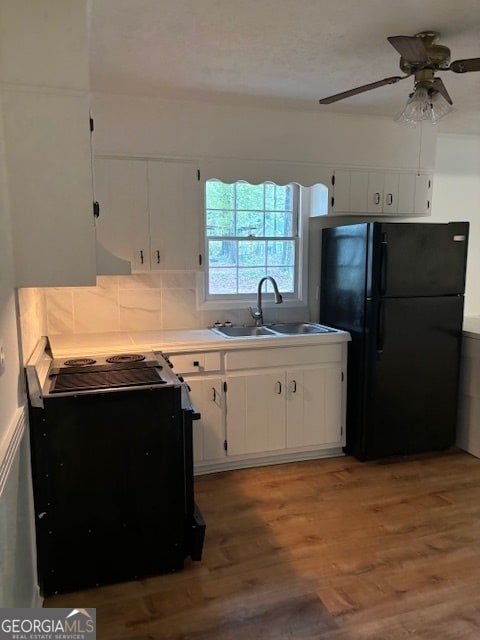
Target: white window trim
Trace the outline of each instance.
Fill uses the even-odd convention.
[[[308,308],[308,227],[310,203],[310,189],[299,185],[298,195],[299,199],[298,208],[298,228],[299,240],[298,244],[299,254],[296,258],[299,272],[297,295],[282,292],[283,302],[281,306],[285,308]],[[197,297],[196,304],[197,310],[207,310],[242,309],[256,304],[256,292],[248,295],[236,294],[221,296],[215,299],[207,298],[207,291],[206,280],[208,276],[207,268],[197,273]],[[264,308],[274,307],[273,294],[262,293],[262,304]],[[202,236],[206,247],[206,231],[205,202],[203,207]]]

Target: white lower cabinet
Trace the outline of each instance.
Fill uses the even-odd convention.
[[[227,375],[227,455],[239,455],[251,453],[272,452],[284,449],[299,448],[328,445],[342,446],[342,404],[343,376],[341,367],[314,367],[302,369],[270,371],[265,373],[242,375]]]
[[[190,395],[193,405],[201,413],[201,419],[193,422],[193,439],[194,461],[196,467],[201,467],[202,464],[216,462],[224,460],[226,455],[224,446],[225,438],[225,426],[224,419],[225,407],[223,387],[223,379],[219,377],[200,377],[196,378],[184,378],[190,388]]]
[[[285,375],[284,371],[242,375],[227,375],[227,455],[238,455],[279,450],[286,447]]]
[[[343,430],[342,419],[342,404],[343,382],[344,375],[340,367],[324,367],[318,368],[299,369],[287,372],[286,396],[287,438],[286,444],[287,448],[294,448],[310,446],[327,445],[337,446],[342,443]]]
[[[340,343],[318,344],[261,349],[246,348],[221,352],[196,352],[169,354],[175,373],[184,376],[189,386],[192,403],[201,415],[201,419],[193,423],[195,472],[200,473],[263,464],[339,454],[345,443],[345,415],[347,342]]]

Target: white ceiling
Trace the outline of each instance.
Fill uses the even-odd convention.
[[[439,43],[450,47],[453,60],[480,56],[480,0],[91,0],[90,31],[91,78],[93,91],[161,97],[195,98],[248,104],[263,104],[296,109],[393,116],[402,108],[413,86],[412,78],[329,105],[318,105],[318,99],[393,75],[403,75],[399,68],[399,55],[386,39],[390,35],[411,35],[424,30],[435,30],[441,33]],[[457,111],[437,126],[444,132],[480,134],[480,72],[459,75],[448,71],[440,74],[452,98]]]

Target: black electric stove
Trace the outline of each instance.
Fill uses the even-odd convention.
[[[138,352],[82,356],[54,360],[45,352],[27,366],[30,406],[30,429],[33,485],[36,519],[37,556],[40,590],[44,596],[180,570],[186,557],[201,560],[205,525],[194,500],[192,437],[193,421],[200,418],[188,401],[188,387],[174,373],[168,360],[160,353]]]

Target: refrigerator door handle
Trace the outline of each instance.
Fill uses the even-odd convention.
[[[385,232],[382,238],[381,244],[380,275],[380,294],[382,297],[385,293],[387,288],[387,276],[388,254],[388,245]]]
[[[379,305],[378,311],[377,334],[377,354],[383,353],[384,346],[385,342],[385,336],[386,332],[385,327],[385,304],[382,300]]]

